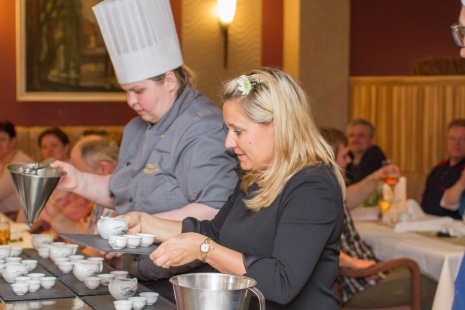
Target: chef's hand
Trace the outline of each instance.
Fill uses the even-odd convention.
[[[201,255],[199,245],[205,240],[206,236],[196,233],[183,233],[170,238],[164,242],[154,251],[150,254],[150,258],[154,263],[156,265],[166,268],[183,265],[191,262],[197,259],[201,260]]]
[[[51,167],[66,172],[66,175],[63,176],[57,186],[56,189],[60,190],[69,191],[74,191],[77,187],[79,178],[82,173],[73,166],[71,164],[64,162],[56,160],[50,164]]]

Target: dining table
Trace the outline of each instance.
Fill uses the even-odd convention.
[[[0,278],[0,310],[7,309],[18,309],[22,310],[37,309],[46,309],[61,310],[78,309],[82,310],[93,309],[101,310],[114,309],[113,303],[114,299],[110,294],[107,288],[101,286],[95,291],[88,290],[80,280],[79,282],[72,272],[66,274],[60,271],[52,261],[48,258],[41,258],[36,250],[32,247],[32,236],[28,231],[28,227],[18,223],[10,222],[11,239],[8,245],[22,249],[21,257],[24,259],[34,259],[38,260],[38,265],[33,272],[41,272],[57,277],[57,282],[51,290],[41,289],[35,293],[27,293],[22,296],[18,296],[13,293],[9,285],[5,280]],[[177,305],[160,295],[156,303],[150,306],[146,305],[143,310],[175,310]],[[138,292],[151,291],[143,285],[138,284]],[[108,265],[104,264],[104,272],[108,272],[114,269]]]
[[[465,251],[465,237],[455,238],[440,234],[434,231],[408,232],[396,232],[393,226],[388,226],[379,221],[356,221],[354,224],[361,237],[371,246],[376,256],[383,261],[399,258],[409,258],[415,260],[418,264],[422,274],[438,282],[432,309],[437,310],[451,309],[454,298],[454,282],[457,276]]]

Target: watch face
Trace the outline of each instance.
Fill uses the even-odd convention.
[[[209,251],[209,244],[205,243],[203,243],[200,248],[203,253],[204,251],[204,253]]]

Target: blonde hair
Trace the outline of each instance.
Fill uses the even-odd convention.
[[[238,88],[238,79],[229,80],[223,84],[222,101],[225,102],[233,100],[242,106],[242,110],[245,116],[254,121],[261,124],[273,123],[275,135],[274,148],[274,156],[271,164],[265,170],[257,171],[246,171],[241,180],[241,187],[245,192],[254,183],[259,184],[259,189],[255,191],[251,198],[245,201],[248,208],[256,211],[270,206],[281,192],[290,178],[305,167],[322,164],[330,168],[334,173],[341,188],[343,196],[345,196],[344,180],[334,159],[333,150],[320,134],[313,119],[310,102],[301,87],[286,73],[277,69],[264,68],[252,71],[247,75],[252,81],[252,87],[249,93],[244,96]]]

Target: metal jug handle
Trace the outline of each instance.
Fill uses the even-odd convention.
[[[265,300],[264,296],[257,288],[253,287],[249,287],[248,289],[249,289],[256,295],[259,300],[260,310],[265,310]]]

